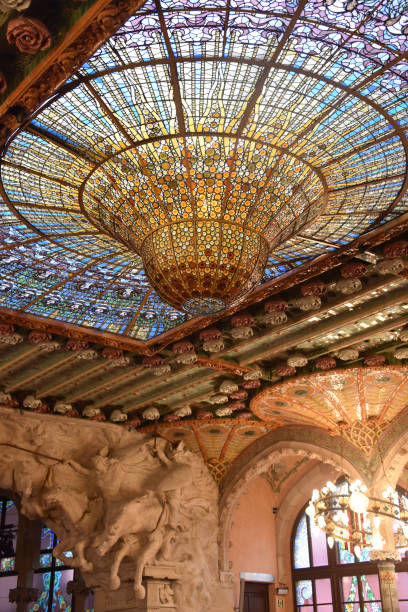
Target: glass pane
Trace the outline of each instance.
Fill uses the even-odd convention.
[[[0,503],[0,515],[2,518],[0,533],[1,537],[1,547],[0,551],[1,555],[0,562],[0,572],[13,572],[15,567],[15,558],[18,524],[18,512],[16,506],[11,500],[7,500],[3,498]]]
[[[33,579],[33,588],[36,588],[38,591],[38,598],[36,602],[29,604],[29,612],[48,612],[48,604],[50,583],[51,573],[49,572],[44,573],[38,573],[34,574]]]
[[[5,576],[0,578],[0,608],[1,612],[15,612],[16,608],[16,603],[9,603],[9,590],[17,587],[17,576]]]
[[[359,562],[363,562],[370,561],[370,553],[371,547],[367,546],[362,549],[360,553],[355,554],[348,549],[344,543],[340,541],[337,544],[338,558],[340,564],[347,564]]]
[[[378,574],[374,574],[372,575],[362,575],[361,578],[363,597],[365,601],[372,601],[381,600],[380,588]]]
[[[305,514],[304,514],[299,521],[296,534],[294,545],[294,566],[296,569],[301,568],[305,568],[310,567],[309,553],[309,549],[307,533],[307,524],[306,522],[307,518]]]
[[[347,549],[344,543],[344,542],[341,541],[337,543],[338,559],[340,564],[344,564],[355,563],[357,560],[354,554]]]
[[[43,526],[41,533],[41,542],[40,549],[41,551],[45,551],[52,550],[53,546],[54,536],[54,534],[52,530],[45,526]]]
[[[324,605],[321,605],[317,606],[317,611],[320,612],[333,612],[334,610],[332,604],[328,604]]]
[[[40,555],[40,567],[43,568],[51,567],[52,563],[52,558],[53,558],[51,553],[44,553]]]
[[[297,605],[301,606],[305,604],[309,604],[313,603],[313,597],[312,582],[313,581],[309,580],[296,581],[296,597]]]
[[[408,601],[400,601],[399,604],[400,608],[400,612],[408,612]]]
[[[52,608],[53,612],[61,612],[59,611],[71,612],[71,595],[68,595],[66,588],[68,581],[73,580],[73,570],[55,571],[54,582],[54,587],[53,606]]]
[[[313,564],[315,566],[323,566],[328,564],[326,537],[325,533],[320,529],[311,521],[311,536],[312,542]]]
[[[396,577],[398,597],[400,599],[408,599],[408,572],[396,572]]]
[[[331,580],[329,578],[325,579],[319,579],[315,580],[316,603],[321,604],[327,604],[332,602]]]
[[[358,585],[358,581],[356,576],[346,576],[342,578],[342,589],[343,603],[359,602]],[[349,612],[348,608],[346,612]]]

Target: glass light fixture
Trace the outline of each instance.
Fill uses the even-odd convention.
[[[379,549],[383,548],[384,540],[379,532],[380,523],[383,518],[397,521],[403,534],[408,534],[408,507],[406,499],[390,486],[382,494],[380,499],[367,494],[367,487],[358,480],[350,482],[346,480],[336,486],[330,480],[320,491],[314,490],[306,511],[315,524],[327,534],[329,547],[333,546],[334,541],[344,541],[356,555],[360,555],[362,546],[369,546]]]
[[[148,276],[157,293],[171,305],[194,315],[214,313],[239,302],[257,285],[263,276],[269,253],[296,234],[320,214],[325,205],[324,189],[319,175],[306,163],[273,147],[248,140],[215,135],[160,139],[127,149],[102,162],[88,175],[80,194],[80,208],[91,223],[141,256]]]

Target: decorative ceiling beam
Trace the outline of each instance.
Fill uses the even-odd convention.
[[[48,376],[54,376],[56,371],[62,367],[64,367],[76,359],[76,354],[71,352],[69,355],[65,354],[60,355],[50,364],[44,368],[31,374],[18,377],[6,388],[6,392],[13,392],[24,387],[28,389],[33,382],[38,383],[38,381]],[[41,397],[41,393],[36,396]]]
[[[331,353],[336,352],[372,338],[386,331],[389,331],[405,325],[408,323],[408,315],[399,317],[369,328],[352,336],[347,337],[325,349],[313,352],[308,358],[311,359],[315,359],[330,352]],[[364,307],[358,320],[360,320],[365,316]],[[336,325],[330,332],[342,325]]]
[[[277,337],[277,339],[269,344],[267,348],[262,349],[261,347],[249,351],[240,357],[239,361],[240,365],[245,365],[257,360],[268,359],[307,340],[318,337],[335,329],[348,324],[353,323],[357,319],[365,318],[369,316],[401,302],[407,301],[407,289],[405,285],[404,287],[390,292],[386,295],[382,295],[349,312],[343,313],[328,320],[324,320],[311,327],[306,328],[300,332],[294,332],[282,338]]]
[[[380,277],[374,280],[370,280],[358,293],[351,295],[340,295],[335,298],[322,303],[321,308],[317,311],[307,312],[296,314],[291,314],[287,322],[259,333],[250,338],[239,343],[235,343],[232,347],[228,347],[216,354],[214,358],[219,359],[226,355],[233,355],[235,357],[245,349],[249,348],[268,338],[272,338],[284,331],[305,322],[310,321],[317,316],[321,316],[338,307],[349,303],[353,304],[353,302],[371,294],[371,293],[387,286],[391,280],[395,280],[395,277],[388,277]]]
[[[124,337],[114,333],[79,326],[29,313],[24,313],[11,309],[0,307],[0,320],[43,331],[45,329],[50,333],[83,340],[101,345],[132,351],[136,353],[150,355],[154,352],[142,341]]]
[[[85,378],[89,379],[89,377],[107,368],[107,363],[105,359],[101,364],[100,360],[96,365],[92,365],[91,367],[84,368],[79,372],[73,375],[71,371],[68,376],[64,373],[62,380],[55,381],[51,386],[39,391],[39,396],[44,397],[54,394],[68,387],[74,387],[78,385],[78,382]],[[83,360],[81,365],[84,365]]]
[[[39,351],[38,346],[30,344],[24,344],[17,347],[10,351],[10,347],[5,353],[5,359],[4,363],[0,363],[0,373],[5,373],[7,374],[17,367],[20,367],[26,360],[30,358]]]
[[[136,376],[146,374],[145,368],[141,366],[133,366],[124,373],[118,376],[114,371],[110,377],[106,376],[103,381],[92,387],[79,390],[70,394],[68,392],[67,397],[69,402],[73,402],[86,400],[92,401],[92,397],[96,396],[100,393],[116,385],[121,385],[125,382]]]
[[[125,410],[128,412],[145,407],[158,401],[170,397],[173,393],[177,393],[185,389],[191,388],[213,378],[214,374],[212,371],[200,369],[196,374],[190,374],[187,377],[187,381],[181,384],[180,381],[172,382],[171,380],[161,391],[150,393],[141,397],[136,401],[126,406]],[[110,403],[114,404],[136,394],[139,395],[137,387],[133,387],[120,394],[102,402],[95,404],[98,408]]]

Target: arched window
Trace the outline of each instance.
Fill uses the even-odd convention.
[[[313,522],[303,509],[296,522],[292,538],[292,562],[296,612],[328,612],[342,610],[349,612],[378,612],[382,611],[380,588],[376,564],[369,561],[369,549],[363,548],[358,558],[343,545],[335,545],[332,549],[328,546],[325,534]]]

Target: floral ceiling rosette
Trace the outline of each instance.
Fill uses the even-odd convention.
[[[406,213],[406,160],[408,23],[400,1],[284,0],[173,1],[152,3],[148,0],[8,142],[1,158],[1,203],[0,300],[2,306],[142,339],[152,338],[198,313],[213,312],[238,301],[255,286],[352,241],[355,237]]]

